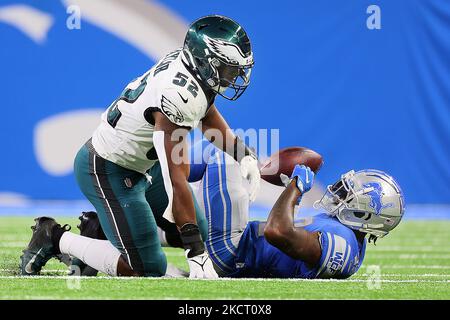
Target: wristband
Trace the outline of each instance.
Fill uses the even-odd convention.
[[[251,156],[255,159],[257,159],[257,157],[255,153],[246,145],[244,143],[237,135],[234,142],[233,155],[233,157],[236,161],[240,163],[241,160],[246,156]]]
[[[185,223],[180,229],[180,235],[181,239],[184,249],[189,250],[187,258],[191,258],[201,254],[205,251],[205,247],[201,236],[199,228],[196,224],[190,223]]]

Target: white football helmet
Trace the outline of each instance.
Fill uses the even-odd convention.
[[[390,176],[384,172],[372,169],[356,171],[352,170],[342,175],[340,180],[334,184],[327,187],[327,190],[322,199],[313,204],[315,208],[322,208],[326,210],[329,215],[337,217],[341,223],[351,228],[371,235],[377,238],[383,237],[398,225],[404,213],[405,208],[403,194],[397,182]]]

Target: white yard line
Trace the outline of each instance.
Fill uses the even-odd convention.
[[[382,272],[381,272],[380,276],[383,277],[408,277],[412,278],[417,277],[446,277],[450,278],[450,274],[386,274]],[[364,274],[366,273],[357,275],[354,276],[366,277],[373,276],[373,274]]]
[[[116,281],[157,281],[164,280],[169,281],[174,280],[178,280],[181,278],[145,278],[123,277],[81,277],[59,276],[0,276],[0,280],[3,279],[28,280],[32,279],[61,280],[70,280],[79,279],[83,281],[101,280]],[[186,278],[183,280],[192,281],[225,281],[256,282],[260,281],[265,282],[308,282],[315,283],[319,282],[330,283],[367,283],[367,279],[348,279],[344,280],[332,279],[264,279],[242,278],[230,278],[208,279],[190,279]],[[428,280],[414,279],[396,280],[380,279],[380,283],[450,283],[450,280]]]
[[[370,253],[383,252],[387,252],[404,251],[425,252],[441,252],[450,253],[450,250],[444,247],[428,246],[416,246],[418,247],[412,246],[387,246],[385,247],[371,247],[368,249],[369,255]]]
[[[381,273],[381,277],[408,277],[412,278],[417,277],[449,277],[450,279],[450,274],[399,274]],[[38,277],[50,278],[59,277],[65,277],[67,276],[62,274],[67,274],[68,271],[59,269],[54,269],[56,270],[44,270],[40,272],[43,273],[59,273],[62,275],[52,276],[37,276]],[[353,276],[355,277],[366,277],[373,276],[372,274],[368,274],[365,273],[361,274],[357,274]],[[11,273],[19,270],[4,269],[0,269],[0,273],[1,272]],[[22,276],[11,276],[13,277],[22,278]],[[96,277],[99,278],[105,278],[105,276],[100,276],[102,277]],[[36,278],[36,276],[34,276],[32,277],[29,278]],[[85,277],[81,277],[82,279],[86,279]],[[285,280],[283,279],[278,279],[281,280]],[[69,277],[72,278],[74,277]],[[276,279],[271,279],[274,280]]]
[[[450,254],[440,254],[436,253],[424,254],[404,254],[392,252],[390,253],[385,252],[385,253],[368,252],[366,257],[369,259],[380,258],[387,258],[391,259],[395,258],[398,259],[431,259],[446,260],[450,260]]]
[[[380,268],[383,269],[450,269],[450,266],[434,265],[380,265]]]

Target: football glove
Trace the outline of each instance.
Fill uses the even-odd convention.
[[[180,236],[183,246],[185,249],[185,256],[186,256],[190,271],[189,278],[204,278],[208,279],[213,278],[219,278],[214,268],[211,260],[206,251],[200,232],[199,228],[196,224],[192,223],[187,223],[180,228]]]
[[[295,179],[296,177],[296,185],[300,192],[303,194],[307,192],[312,188],[314,181],[314,173],[309,167],[302,165],[296,165],[291,175],[291,179]]]
[[[251,203],[255,200],[260,187],[260,183],[261,177],[260,172],[258,168],[258,161],[252,155],[247,155],[241,159],[240,164],[240,168],[242,177],[248,180],[250,186],[249,189],[249,199]]]
[[[284,185],[288,186],[290,182],[294,179],[296,179],[296,185],[301,194],[296,203],[299,204],[301,200],[303,194],[307,192],[312,188],[314,181],[314,173],[309,167],[302,165],[296,165],[292,173],[290,178],[284,174],[280,174],[280,178]]]
[[[209,256],[205,250],[202,254],[191,257],[189,257],[189,253],[190,249],[186,249],[185,253],[189,267],[190,272],[189,274],[189,278],[212,279],[217,279],[218,275],[213,266],[213,264]]]

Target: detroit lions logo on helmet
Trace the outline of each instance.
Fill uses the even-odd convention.
[[[218,39],[211,38],[204,34],[204,39],[208,49],[229,63],[237,65],[248,65],[253,63],[253,54],[250,54],[247,58],[240,48],[236,44]]]
[[[377,215],[379,215],[382,209],[387,208],[393,207],[394,203],[388,203],[384,205],[382,204],[382,200],[383,194],[381,185],[378,183],[374,182],[372,183],[368,183],[363,185],[364,188],[368,188],[372,187],[374,189],[366,194],[371,197],[371,201],[369,205],[369,206],[374,209]]]

